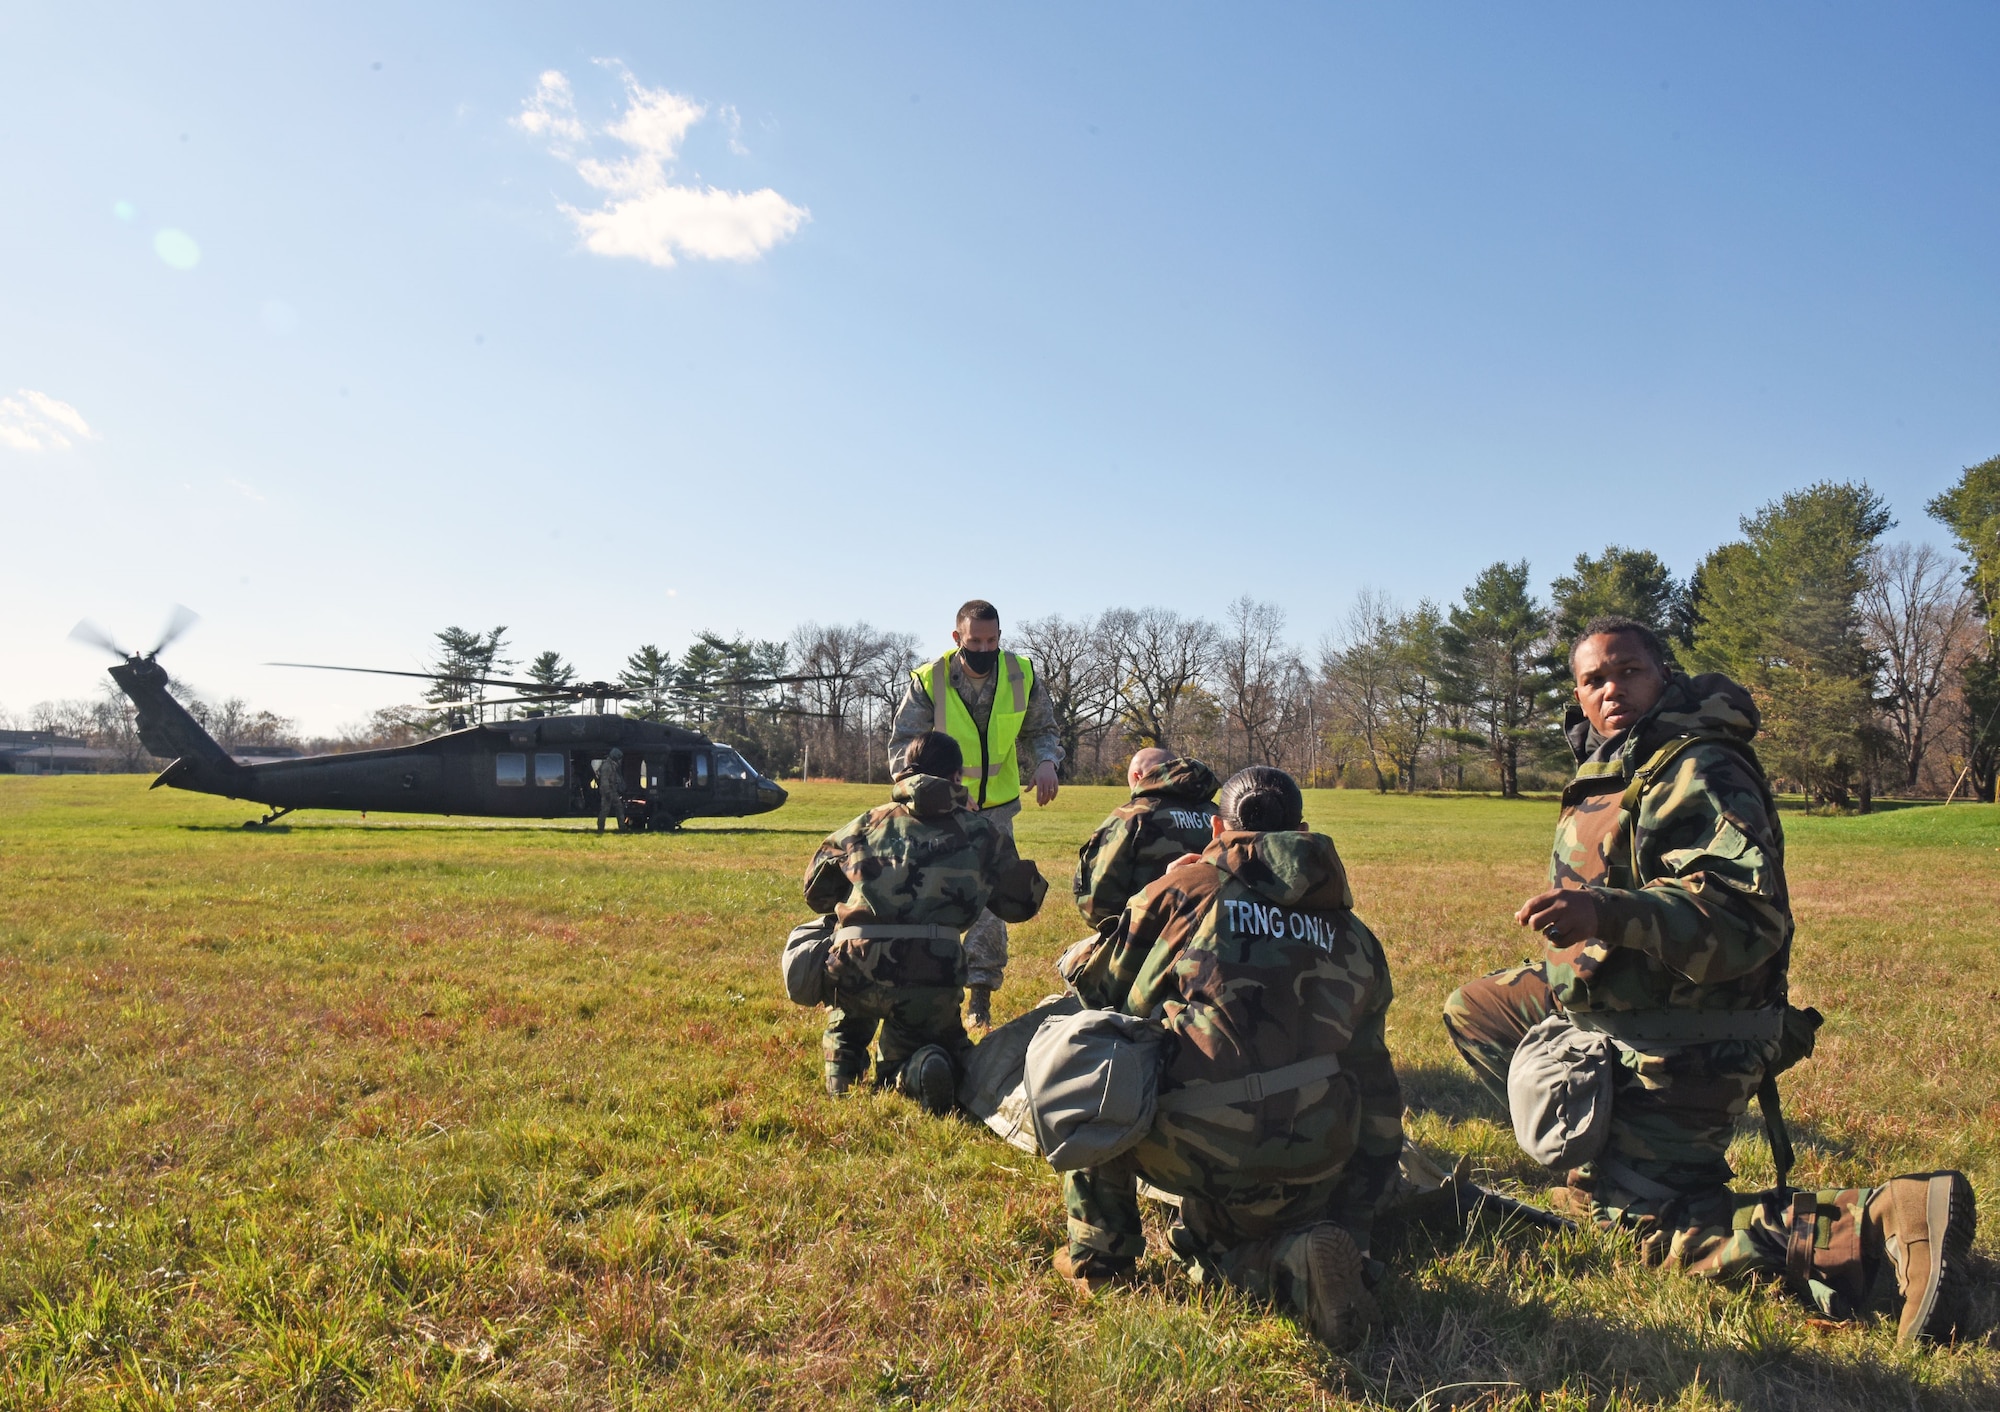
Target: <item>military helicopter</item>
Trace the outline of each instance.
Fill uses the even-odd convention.
[[[464,725],[408,746],[242,764],[213,739],[169,691],[170,678],[156,657],[197,619],[187,609],[177,609],[159,643],[147,653],[127,652],[93,624],[80,622],[70,635],[122,658],[108,673],[137,709],[136,729],[147,752],[172,760],[152,784],[254,802],[272,811],[244,827],[264,827],[300,808],[506,818],[598,817],[600,797],[598,777],[612,747],[620,748],[624,831],[668,830],[696,817],[737,817],[769,812],[786,803],[787,791],[752,767],[737,751],[689,728],[607,714],[606,703],[633,694],[611,683],[591,682],[550,690],[536,683],[481,677],[288,663],[279,665],[428,679],[464,689],[496,687],[524,694],[481,705],[594,703],[595,711]],[[779,679],[727,683],[760,687]]]

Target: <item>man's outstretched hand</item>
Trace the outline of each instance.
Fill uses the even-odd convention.
[[[1038,766],[1033,777],[1037,806],[1046,806],[1056,798],[1059,787],[1056,767],[1053,762],[1044,761]]]

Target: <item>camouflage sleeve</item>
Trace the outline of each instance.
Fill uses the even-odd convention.
[[[931,729],[934,722],[934,706],[928,691],[913,675],[908,681],[894,717],[888,751],[890,767],[893,771],[907,747],[916,737]]]
[[[1361,1111],[1358,1145],[1332,1206],[1336,1219],[1360,1238],[1364,1250],[1374,1210],[1397,1176],[1404,1139],[1402,1120],[1404,1108],[1399,1084],[1386,1041],[1385,1018],[1393,997],[1393,986],[1385,956],[1370,932],[1369,945],[1381,982],[1368,1011],[1361,1019],[1342,1058],[1343,1067],[1356,1081]]]
[[[1059,734],[1051,698],[1042,678],[1038,673],[1032,681],[1021,730],[1020,739],[1030,750],[1036,763],[1049,762],[1060,765],[1067,756],[1059,741]]]
[[[1083,969],[1072,978],[1072,986],[1088,1006],[1127,1010],[1129,1000],[1180,897],[1171,872],[1131,900],[1104,939],[1095,947]]]
[[[993,890],[985,904],[986,908],[1003,921],[1011,923],[1026,922],[1038,913],[1047,893],[1047,883],[1032,860],[1024,860],[1019,857],[1010,829],[994,826],[990,835],[993,841],[989,875],[993,880]],[[1004,953],[999,964],[1005,967]]]
[[[1676,762],[1672,775],[1648,788],[1640,802],[1638,871],[1647,880],[1638,891],[1591,887],[1599,912],[1599,932],[1602,942],[1645,952],[1696,983],[1709,986],[1747,975],[1772,959],[1786,945],[1791,926],[1778,832],[1760,788],[1736,753],[1722,746],[1694,746]]]
[[[847,831],[843,830],[827,839],[816,852],[806,872],[804,891],[806,903],[814,912],[822,914],[831,912],[850,895],[851,885],[843,866],[846,854],[845,842]]]
[[[1135,822],[1116,814],[1099,827],[1080,848],[1072,889],[1077,907],[1087,923],[1095,928],[1120,915],[1135,890],[1130,884],[1134,874],[1133,848],[1137,833]]]

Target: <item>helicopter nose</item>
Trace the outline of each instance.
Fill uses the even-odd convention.
[[[788,797],[787,791],[776,783],[767,779],[760,779],[757,786],[757,795],[759,804],[764,811],[773,810],[784,804]]]

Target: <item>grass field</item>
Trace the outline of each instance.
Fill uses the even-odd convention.
[[[1382,1293],[1389,1323],[1350,1360],[1327,1355],[1282,1317],[1179,1280],[1156,1254],[1139,1288],[1080,1302],[1050,1272],[1063,1224],[1054,1176],[975,1126],[927,1119],[893,1096],[829,1101],[819,1086],[818,1017],[784,1001],[774,961],[818,837],[883,796],[880,787],[811,785],[773,817],[655,837],[449,821],[302,815],[264,834],[238,830],[250,807],[146,787],[143,778],[0,779],[0,1404],[11,1407],[1343,1407],[2000,1408],[2000,1348],[1990,1264],[1972,1337],[1947,1350],[1896,1351],[1891,1328],[1817,1328],[1794,1306],[1638,1268],[1616,1237],[1489,1235],[1452,1249],[1413,1236]],[[1804,1180],[1843,1183],[1942,1165],[1964,1167],[1981,1190],[1984,1253],[2000,1230],[2000,808],[1967,806],[1787,821],[1799,925],[1793,996],[1828,1013],[1819,1054],[1786,1080]],[[1310,795],[1309,815],[1349,860],[1361,913],[1385,940],[1400,993],[1389,1028],[1418,1140],[1521,1190],[1536,1180],[1447,1048],[1436,1011],[1454,983],[1526,953],[1507,915],[1541,881],[1552,803]],[[1118,795],[1080,788],[1021,820],[1020,843],[1057,882],[1044,917],[1014,931],[1015,960],[995,1010],[1010,1015],[1052,988],[1051,960],[1081,930],[1065,894],[1075,846]],[[1769,1177],[1768,1158],[1747,1124],[1733,1154],[1746,1184]]]

